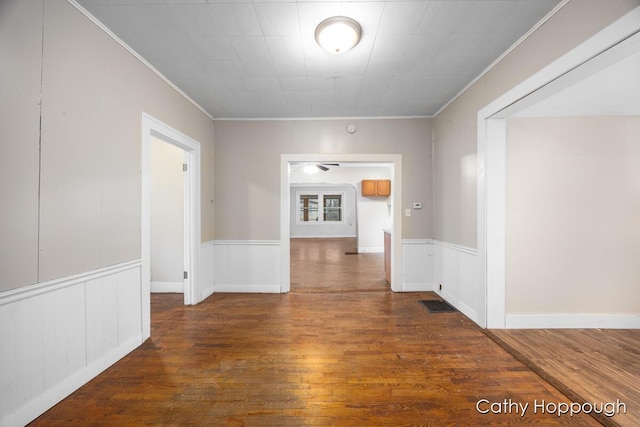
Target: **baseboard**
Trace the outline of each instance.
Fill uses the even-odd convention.
[[[246,283],[240,284],[224,284],[216,283],[215,288],[215,293],[281,293],[280,284],[250,284]]]
[[[434,289],[434,292],[439,295],[445,300],[453,306],[459,311],[466,316],[475,323],[479,323],[479,315],[477,311],[472,307],[467,304],[456,296],[450,293],[441,291]]]
[[[21,426],[26,425],[64,399],[85,384],[94,378],[142,344],[142,333],[138,336],[130,339],[119,347],[106,354],[101,358],[93,362],[85,368],[64,379],[63,381],[32,400],[4,419],[0,420],[0,427],[11,426]]]
[[[184,282],[170,282],[150,281],[150,293],[184,293]]]
[[[622,314],[618,315],[614,314],[572,314],[524,315],[506,315],[506,328],[511,329],[640,329],[640,315],[626,314]]]
[[[384,253],[384,248],[383,246],[381,247],[358,247],[358,253]]]
[[[402,292],[423,292],[434,291],[433,283],[413,283],[403,282],[402,287]]]

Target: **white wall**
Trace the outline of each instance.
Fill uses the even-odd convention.
[[[356,223],[357,219],[356,210],[356,191],[355,187],[351,185],[314,184],[292,184],[290,194],[291,199],[290,234],[291,238],[318,237],[356,237]],[[298,198],[300,194],[321,194],[319,193],[342,194],[342,222],[311,222],[307,223],[299,221]]]
[[[177,147],[152,136],[151,149],[151,272],[152,291],[170,290],[171,285],[175,285],[173,291],[183,291],[184,253],[184,227],[183,223],[184,177],[183,165],[184,161],[184,151]]]
[[[546,119],[511,119],[507,120],[506,231],[506,245],[507,315],[522,314],[639,314],[640,310],[640,190],[640,117],[575,117]]]

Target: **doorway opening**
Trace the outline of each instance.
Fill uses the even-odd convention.
[[[142,119],[142,186],[141,193],[142,197],[141,216],[141,259],[142,263],[141,274],[141,291],[143,339],[150,337],[150,302],[151,280],[151,243],[152,233],[151,220],[152,216],[151,207],[151,197],[152,141],[159,140],[164,144],[170,144],[183,152],[182,216],[183,250],[183,262],[184,268],[182,272],[184,299],[184,304],[195,304],[199,302],[198,295],[198,285],[200,262],[201,219],[200,200],[200,144],[196,141],[143,112]]]
[[[389,289],[401,292],[401,268],[402,264],[401,243],[402,226],[401,221],[402,155],[312,154],[281,155],[281,292],[290,292],[292,283],[303,292],[349,291],[349,286],[355,290]],[[328,176],[315,178],[296,178],[296,173],[304,164],[325,164],[335,168],[350,165],[351,173],[357,175],[357,169],[365,167],[386,169],[391,186],[391,195],[376,201],[382,203],[386,219],[377,226],[370,226],[371,215],[362,215],[362,205],[355,201],[361,195],[357,188],[363,176],[356,180],[337,178],[340,182],[328,182]],[[384,240],[383,229],[387,230],[391,238],[388,246],[390,274],[386,282],[384,268]],[[352,213],[346,209],[349,189],[353,190],[353,202]],[[347,286],[341,282],[353,275],[360,276]],[[313,277],[314,282],[309,286],[302,286],[306,278]],[[370,233],[377,234],[378,243],[371,243]],[[324,206],[325,198],[331,206]],[[330,216],[327,221],[324,217],[325,213]],[[345,185],[341,190],[337,184]]]
[[[185,167],[185,151],[179,147],[152,135],[151,146],[151,256],[150,290],[153,293],[179,293],[184,294],[186,281],[183,273],[187,271],[189,259],[184,256],[184,219],[185,215],[184,192],[186,186]]]
[[[499,329],[509,328],[590,327],[628,328],[637,326],[637,316],[602,316],[536,315],[520,316],[507,314],[506,239],[506,180],[507,120],[520,115],[539,116],[541,111],[548,115],[571,117],[606,115],[624,115],[629,113],[628,106],[634,107],[633,114],[637,116],[638,98],[632,90],[637,82],[637,68],[633,74],[632,85],[627,85],[618,77],[605,80],[619,87],[623,91],[617,94],[612,88],[601,84],[589,85],[600,93],[596,96],[590,95],[586,86],[580,84],[597,78],[598,74],[614,65],[633,58],[640,50],[640,6],[485,107],[478,114],[478,250],[479,262],[478,283],[484,291],[485,310],[479,324],[484,327]],[[625,98],[632,102],[624,105],[625,109],[621,111]],[[575,96],[564,96],[570,92]]]

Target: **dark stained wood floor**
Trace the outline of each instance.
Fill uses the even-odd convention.
[[[393,293],[381,285],[379,275],[368,268],[355,268],[361,261],[348,259],[343,266],[331,265],[348,277],[333,276],[330,268],[292,260],[292,277],[297,263],[297,286],[288,294],[215,294],[197,306],[184,306],[180,294],[152,294],[152,321],[151,339],[33,422],[34,426],[138,425],[261,426],[390,426],[570,425],[585,426],[600,425],[592,418],[583,414],[572,417],[533,411],[534,402],[570,402],[568,398],[485,335],[481,329],[459,312],[431,314],[418,301],[438,298],[434,293]],[[531,405],[524,416],[506,403]],[[477,403],[484,400],[479,409],[492,408],[503,413],[479,413]],[[321,255],[300,255],[299,259],[321,260]]]
[[[476,409],[477,401],[502,402],[507,398],[522,404],[535,401],[562,402],[569,400],[490,339],[474,324],[458,312],[430,314],[418,301],[436,297],[432,293],[343,292],[335,293],[247,294],[216,294],[197,306],[183,306],[181,295],[152,294],[152,338],[119,362],[33,422],[33,426],[140,425],[282,426],[479,425],[598,425],[593,418],[586,416],[567,417],[529,412],[523,417],[516,413],[482,415]]]
[[[290,259],[291,267],[291,292],[351,292],[374,291],[390,291],[390,285],[385,281],[384,264],[384,255],[380,253],[366,253],[352,254],[357,250],[355,238],[300,238],[291,240]]]
[[[601,416],[602,424],[635,427],[640,425],[640,330],[607,330],[555,329],[553,330],[492,330],[487,332],[496,340],[526,364],[577,402],[615,402],[619,400],[625,404],[627,411],[612,418]]]

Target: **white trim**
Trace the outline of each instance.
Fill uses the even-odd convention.
[[[435,241],[431,239],[402,239],[402,244],[405,245],[418,245],[431,244]]]
[[[184,292],[184,298],[185,304],[197,304],[200,300],[198,276],[200,272],[201,238],[201,214],[200,199],[201,175],[200,171],[201,159],[200,143],[147,114],[142,112],[141,124],[142,128],[141,187],[141,233],[143,312],[144,338],[148,338],[150,334],[150,276],[151,254],[150,220],[151,216],[150,200],[151,184],[150,180],[151,162],[151,142],[152,136],[179,147],[185,151],[185,162],[187,166],[184,183],[184,246],[185,268],[189,277],[185,279]]]
[[[34,297],[59,290],[60,289],[81,283],[141,266],[141,260],[134,260],[114,265],[100,268],[85,272],[22,287],[6,291],[0,292],[0,306],[16,302],[25,299]]]
[[[501,61],[514,50],[531,36],[536,31],[550,19],[567,4],[572,0],[562,0],[562,1],[520,38],[497,58],[475,78],[471,81],[459,92],[435,113],[432,118],[437,116],[461,96],[471,87],[495,67]]]
[[[479,323],[482,327],[495,328],[507,328],[506,302],[505,255],[505,165],[504,154],[506,141],[504,119],[529,106],[532,99],[539,101],[542,93],[547,96],[594,73],[619,60],[627,49],[627,44],[640,29],[640,6],[636,8],[524,81],[480,110],[477,117],[478,141],[478,255],[478,286],[482,286],[486,291],[486,322]],[[534,98],[527,98],[533,94]]]
[[[640,315],[626,314],[604,314],[600,315],[596,314],[554,314],[532,315],[523,314],[517,315],[510,314],[506,316],[506,328],[513,329],[565,329],[569,328],[578,329],[640,329]]]
[[[435,115],[421,115],[419,116],[365,116],[359,117],[349,116],[327,117],[292,117],[288,118],[280,117],[250,118],[227,118],[223,117],[214,119],[217,121],[332,121],[343,120],[347,121],[374,120],[397,120],[418,119],[433,118]]]
[[[381,247],[358,247],[358,253],[384,253],[384,246],[379,246]],[[348,236],[351,237],[356,237],[354,236]]]
[[[392,209],[391,217],[393,225],[391,259],[392,268],[391,289],[396,292],[402,291],[402,246],[401,242],[402,226],[402,154],[305,154],[281,154],[280,203],[280,230],[281,264],[280,269],[281,283],[280,292],[290,292],[290,168],[292,163],[307,162],[356,162],[383,163],[391,166],[391,182],[392,188],[390,197]]]
[[[452,249],[458,252],[468,253],[468,254],[476,256],[478,255],[477,249],[472,248],[447,242],[437,240],[433,239],[429,239],[429,243],[440,246]]]
[[[471,320],[479,324],[479,314],[477,310],[476,310],[456,295],[453,294],[445,290],[441,291],[434,289],[434,292],[441,296],[444,299]]]
[[[279,283],[273,284],[234,284],[216,283],[215,288],[215,293],[281,293]]]
[[[215,246],[225,245],[226,246],[230,245],[253,246],[279,246],[281,241],[275,240],[215,240],[210,243]]]
[[[170,282],[154,281],[150,281],[150,293],[184,293],[184,282]]]
[[[166,77],[158,70],[139,54],[130,46],[116,35],[100,21],[75,0],[68,0],[66,1],[74,7],[98,27],[131,54],[146,67],[160,78],[168,85],[182,96],[197,108],[204,114],[212,120],[215,118],[210,114],[201,106]]]
[[[331,235],[329,236],[325,234],[321,234],[323,235],[314,235],[296,236],[290,237],[293,239],[324,239],[343,238],[356,238],[356,234],[348,235]],[[323,225],[327,225],[327,223],[322,223]],[[307,225],[304,222],[303,225]]]

